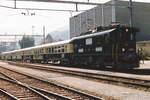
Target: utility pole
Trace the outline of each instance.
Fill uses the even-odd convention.
[[[43,33],[44,45],[45,43],[45,26],[43,26]]]
[[[129,4],[130,14],[130,25],[131,31],[130,40],[133,40],[133,10],[132,6],[133,8],[132,1],[133,0],[129,0]]]
[[[133,25],[133,10],[132,5],[133,7],[132,0],[129,1],[130,13],[130,26],[132,29]]]
[[[34,35],[35,31],[34,33],[35,26],[32,26],[32,32],[33,38],[35,34]]]
[[[112,0],[112,23],[115,23],[116,21],[116,1],[114,0]]]
[[[16,0],[14,0],[14,7],[16,10]]]

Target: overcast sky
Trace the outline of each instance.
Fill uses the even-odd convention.
[[[12,34],[28,34],[35,33],[40,34],[44,31],[42,29],[44,25],[46,28],[46,33],[49,32],[51,32],[60,28],[65,27],[69,27],[69,19],[71,16],[70,12],[59,12],[49,11],[45,11],[29,10],[31,11],[24,10],[20,10],[4,8],[0,7],[0,34],[5,34],[3,33]],[[18,2],[17,0],[17,7],[26,8],[24,7],[34,8],[57,9],[75,9],[75,5],[59,4],[53,3],[54,4],[49,3],[33,2]],[[0,0],[0,5],[10,6],[12,7],[14,6],[14,2],[12,2],[5,0]],[[85,5],[87,6],[79,6],[79,9],[85,10],[86,9],[92,8],[94,6]],[[94,2],[97,1],[106,2],[110,0],[93,0]],[[132,0],[135,1],[141,1],[150,2],[149,0]],[[30,13],[35,13],[35,16],[31,16],[27,14],[30,14],[32,14]],[[21,14],[22,13],[26,13],[27,15],[26,16]],[[77,14],[78,13],[73,13],[73,15]],[[74,0],[77,1],[81,1],[81,0]],[[83,0],[82,1],[86,1],[87,0]]]
[[[69,24],[69,18],[71,17],[71,13],[70,12],[66,12],[42,11],[38,11],[28,10],[30,11],[24,10],[17,10],[5,8],[0,8],[0,34],[3,33],[13,33],[11,34],[20,33],[24,33],[29,34],[27,33],[31,34],[33,29],[35,33],[41,33],[42,31],[42,27],[45,26],[47,30],[47,32],[50,32],[62,27],[68,26]],[[51,3],[31,2],[17,2],[17,6],[18,8],[22,7],[23,8],[27,7],[31,8],[35,8],[56,9],[74,9],[75,7],[74,5],[54,4],[56,3],[51,4]],[[0,0],[0,5],[14,6],[14,3],[9,1],[9,2],[7,1],[3,2]],[[91,6],[82,6],[82,9],[85,8],[87,9],[93,7]],[[29,16],[28,13],[31,14],[31,13],[35,13],[35,16]],[[21,14],[22,12],[28,14],[25,16]],[[77,13],[73,13],[73,15],[75,14]]]

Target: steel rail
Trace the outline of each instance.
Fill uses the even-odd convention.
[[[35,89],[35,90],[45,94],[48,94],[53,95],[53,96],[62,100],[73,100],[71,98],[57,94],[58,93],[55,93],[42,89],[36,87],[30,86],[31,88]]]
[[[0,88],[0,92],[5,95],[9,97],[10,98],[12,99],[10,100],[20,100],[18,98],[12,95],[4,90]]]

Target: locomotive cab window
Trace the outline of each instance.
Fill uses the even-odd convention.
[[[105,34],[104,37],[105,42],[108,43],[109,41],[109,34]]]

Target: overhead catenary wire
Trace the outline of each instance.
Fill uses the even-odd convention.
[[[69,1],[65,1],[61,0],[63,1],[57,0],[18,0],[18,2],[26,1],[31,2],[32,1],[37,2],[41,2],[56,3],[62,3],[67,4],[65,3],[70,4],[75,4],[75,8],[77,9],[73,10],[67,9],[69,10],[61,9],[49,9],[41,8],[43,9],[39,8],[25,8],[17,7],[17,0],[15,0],[15,1],[13,0],[13,1],[14,1],[14,4],[15,2],[14,7],[7,6],[1,5],[0,6],[0,7],[12,9],[17,9],[32,10],[41,10],[52,11],[56,11],[71,12],[78,12],[87,11],[85,10],[79,10],[78,7],[80,5],[93,5],[97,6],[95,5],[104,6],[115,6],[121,8],[128,8],[131,6],[127,5],[129,6],[118,5],[114,4],[116,5],[110,4],[105,3],[107,4],[100,3],[98,3],[88,2],[90,1],[86,2],[81,2]],[[11,0],[9,1],[12,1]]]

